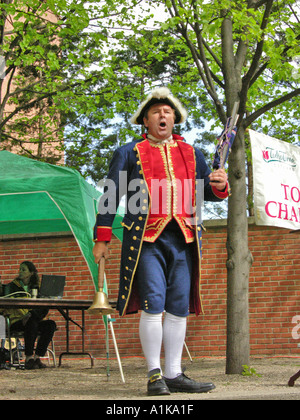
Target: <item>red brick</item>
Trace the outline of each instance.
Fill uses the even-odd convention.
[[[290,234],[288,230],[269,227],[261,227],[249,224],[249,247],[254,257],[254,262],[250,272],[249,291],[250,342],[252,355],[298,355],[297,341],[292,338],[292,318],[296,315],[300,315],[299,303],[300,291],[299,285],[300,269],[300,235],[295,233]],[[205,314],[198,317],[191,315],[188,319],[187,337],[186,341],[191,354],[197,356],[226,356],[226,258],[226,227],[208,227],[203,236],[204,251],[202,265],[202,289]],[[2,282],[7,283],[17,275],[19,263],[26,259],[33,260],[41,274],[65,274],[67,279],[65,297],[93,300],[95,289],[88,269],[75,240],[71,237],[66,237],[11,240],[0,242],[0,273]],[[121,318],[116,312],[113,324],[119,351],[121,356],[143,356],[139,340],[139,313]],[[105,326],[101,318],[86,314],[86,351],[92,351],[94,355],[106,356]],[[110,298],[117,298],[121,243],[113,237],[110,247],[110,258],[105,265]],[[56,350],[58,354],[65,349],[65,321],[57,311],[51,311],[50,316],[56,321],[59,328],[55,335]],[[70,323],[70,351],[79,351],[81,344],[81,334],[77,327]],[[81,313],[73,310],[70,314],[77,322],[81,323]],[[109,329],[109,346],[114,349]]]

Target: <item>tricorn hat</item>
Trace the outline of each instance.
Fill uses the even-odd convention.
[[[184,123],[187,117],[187,112],[178,99],[173,96],[168,88],[164,87],[160,87],[152,91],[148,96],[144,102],[142,103],[137,111],[131,119],[131,123],[139,125],[143,125],[143,120],[146,110],[150,108],[153,105],[158,103],[170,105],[174,109],[175,113],[175,124],[179,124]]]

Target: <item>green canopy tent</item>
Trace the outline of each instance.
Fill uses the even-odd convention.
[[[71,231],[75,238],[88,266],[95,285],[97,285],[98,269],[92,253],[93,243],[92,233],[95,220],[98,199],[101,194],[92,186],[75,170],[65,167],[48,164],[13,154],[7,151],[0,151],[0,235],[15,234],[60,232]],[[122,242],[122,228],[121,224],[122,216],[117,214],[113,227],[113,232]]]

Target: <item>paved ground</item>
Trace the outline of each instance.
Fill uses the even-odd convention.
[[[174,404],[179,401],[216,400],[300,400],[300,377],[293,387],[287,387],[288,379],[300,369],[300,358],[274,358],[252,359],[251,366],[257,373],[251,376],[231,375],[225,375],[225,359],[194,359],[192,363],[188,360],[183,360],[187,369],[186,374],[194,379],[202,381],[213,381],[217,388],[208,394],[173,394],[167,397],[146,397],[146,385],[147,381],[145,363],[144,358],[129,358],[122,359],[125,381],[125,385],[122,381],[116,360],[110,360],[109,365],[110,377],[107,376],[107,365],[106,360],[96,359],[94,368],[90,369],[90,363],[88,359],[74,360],[63,359],[62,367],[34,371],[12,370],[0,370],[0,400],[107,400],[105,408],[117,410],[117,401],[130,405],[134,401],[144,400],[151,404],[162,404],[162,400]]]

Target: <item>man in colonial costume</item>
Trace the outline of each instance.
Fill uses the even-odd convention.
[[[108,257],[107,245],[111,239],[114,216],[121,196],[126,193],[126,213],[123,220],[124,234],[122,247],[119,292],[117,307],[121,316],[141,310],[140,325],[140,339],[148,367],[148,395],[168,395],[172,392],[207,392],[215,388],[214,384],[197,382],[189,378],[182,372],[181,365],[182,352],[185,339],[187,316],[191,313],[198,315],[202,312],[200,288],[201,242],[202,236],[201,219],[195,212],[201,182],[205,200],[221,201],[228,196],[227,174],[221,169],[211,172],[199,150],[186,143],[182,137],[173,134],[174,124],[182,124],[186,119],[187,113],[177,98],[173,97],[169,89],[163,87],[154,90],[141,105],[131,121],[135,124],[144,125],[148,131],[141,138],[119,148],[115,152],[112,159],[94,230],[94,254],[97,264],[102,256]],[[165,363],[163,376],[160,361],[162,343],[164,345]],[[110,185],[116,186],[113,194],[109,194]]]

